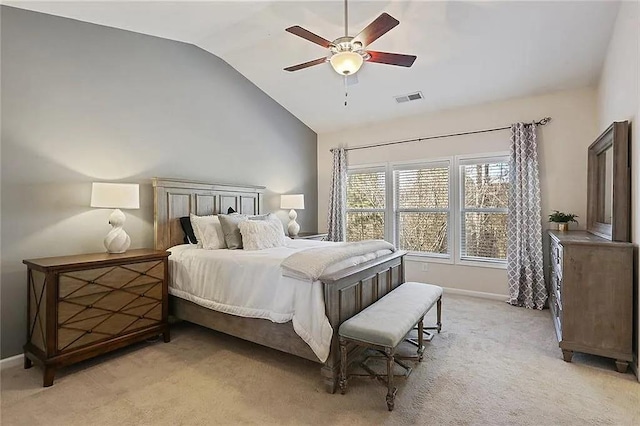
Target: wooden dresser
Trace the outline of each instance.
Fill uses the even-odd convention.
[[[570,362],[575,351],[609,357],[615,359],[618,371],[625,372],[632,357],[633,301],[633,243],[611,241],[584,231],[549,231],[550,239],[550,277],[549,302],[559,343],[565,361]]]
[[[28,260],[22,262],[28,266],[28,315],[27,342],[24,347],[24,368],[31,368],[32,361],[44,366],[44,386],[52,386],[57,368],[92,357],[162,333],[165,342],[169,342],[168,307],[168,252],[148,249],[139,249],[120,254],[102,253]]]

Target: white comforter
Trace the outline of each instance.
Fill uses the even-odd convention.
[[[292,321],[295,332],[309,345],[320,361],[324,362],[328,358],[332,334],[332,329],[326,317],[322,285],[320,281],[308,281],[282,276],[280,263],[291,254],[308,248],[331,245],[336,243],[299,239],[286,241],[288,246],[255,251],[235,250],[204,250],[191,245],[182,245],[170,248],[170,294],[218,311],[240,316],[267,319],[277,323]],[[382,251],[352,258],[327,268],[326,273],[361,263],[391,251]]]

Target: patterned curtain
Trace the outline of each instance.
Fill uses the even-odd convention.
[[[343,148],[333,148],[333,165],[329,198],[328,221],[328,241],[345,241],[346,202],[347,166],[347,151]]]
[[[544,273],[542,243],[541,204],[537,153],[536,130],[535,124],[516,123],[511,126],[510,171],[510,183],[508,209],[508,235],[507,268],[510,296],[509,303],[516,306],[521,306],[532,309],[543,309],[547,298],[547,292],[544,280]]]

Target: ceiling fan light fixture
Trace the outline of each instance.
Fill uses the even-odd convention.
[[[338,74],[343,75],[348,75],[355,74],[359,70],[363,63],[363,59],[361,55],[355,52],[351,51],[346,51],[335,53],[330,59],[330,63],[333,68]]]

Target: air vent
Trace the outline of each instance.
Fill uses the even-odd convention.
[[[423,99],[423,96],[421,92],[415,92],[405,95],[399,96],[395,96],[395,99],[397,103],[402,103]]]

